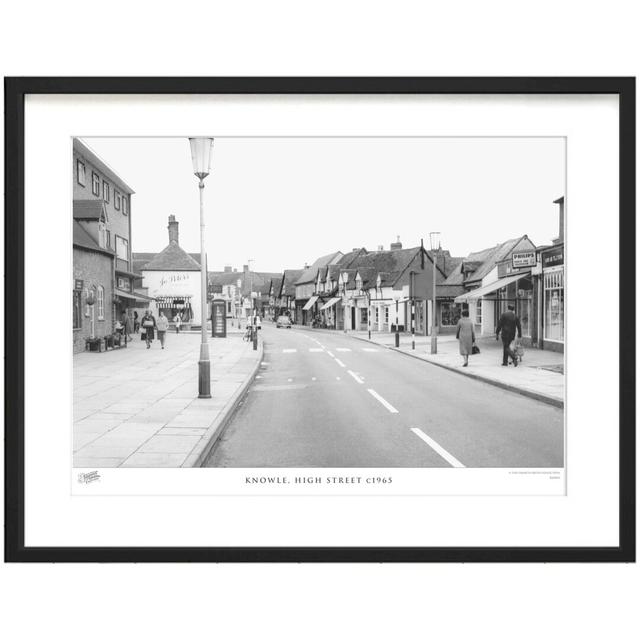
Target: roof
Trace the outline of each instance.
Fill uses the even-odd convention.
[[[174,241],[168,245],[149,262],[141,267],[141,271],[200,271],[200,264],[195,260]]]
[[[241,295],[249,295],[252,291],[260,293],[268,294],[272,279],[276,279],[279,282],[283,274],[271,272],[257,272],[248,270],[240,272],[208,272],[208,281],[210,285],[216,285],[227,286],[232,285],[237,287],[240,279],[240,289]]]
[[[483,278],[495,267],[496,263],[506,258],[508,255],[525,236],[505,241],[492,248],[471,254],[463,261],[463,265],[469,262],[480,262],[471,276],[466,281],[477,281]]]
[[[285,269],[283,275],[282,286],[279,292],[279,296],[286,295],[295,295],[295,284],[299,279],[302,275],[304,271],[303,269]]]
[[[105,248],[101,248],[91,235],[85,230],[79,221],[75,220],[73,222],[73,244],[74,246],[106,254],[113,257],[114,253],[112,250]]]
[[[295,284],[298,285],[314,282],[319,268],[330,264],[334,264],[340,260],[343,256],[342,252],[338,251],[318,258],[310,267],[305,269],[299,279]]]
[[[95,198],[97,199],[81,200],[73,200],[73,217],[77,220],[98,220],[107,218],[104,200]]]
[[[140,274],[147,264],[151,262],[159,254],[156,252],[134,252],[132,255],[132,269],[134,273]],[[186,254],[197,263],[199,270],[200,266],[200,253],[188,253]]]
[[[110,178],[113,182],[118,184],[124,192],[131,194],[136,193],[121,177],[88,146],[78,138],[73,138],[73,149],[84,156],[100,171]]]

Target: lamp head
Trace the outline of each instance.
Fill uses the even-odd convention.
[[[189,138],[194,174],[202,181],[210,172],[211,159],[213,142],[213,138],[203,137],[205,138]]]

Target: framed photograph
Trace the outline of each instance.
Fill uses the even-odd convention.
[[[6,78],[5,82],[6,236],[6,554],[7,561],[224,562],[635,562],[635,292],[635,78]]]

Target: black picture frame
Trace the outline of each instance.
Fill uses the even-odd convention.
[[[5,562],[23,562],[635,562],[635,486],[635,333],[623,308],[635,308],[635,77],[221,77],[13,77],[5,79],[5,514]],[[24,398],[25,372],[24,351],[25,329],[21,319],[25,301],[24,282],[25,235],[24,226],[24,186],[25,96],[32,94],[401,94],[497,94],[548,95],[561,94],[615,94],[619,97],[620,278],[621,304],[619,311],[620,335],[624,335],[625,349],[620,349],[619,492],[619,545],[608,547],[169,547],[26,547],[24,535],[25,491]]]

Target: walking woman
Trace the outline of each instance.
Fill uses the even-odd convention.
[[[158,337],[161,344],[161,348],[164,349],[165,339],[167,330],[169,326],[169,321],[160,310],[159,315],[157,322]]]
[[[150,310],[146,310],[141,323],[142,327],[145,331],[145,340],[147,345],[147,349],[151,348],[151,343],[155,336],[154,330],[156,326],[156,321],[152,314],[151,314]]]
[[[468,367],[468,356],[472,354],[473,344],[475,341],[475,334],[473,324],[469,317],[469,310],[462,310],[462,317],[458,320],[456,337],[459,341],[459,351],[464,360],[463,367]]]

